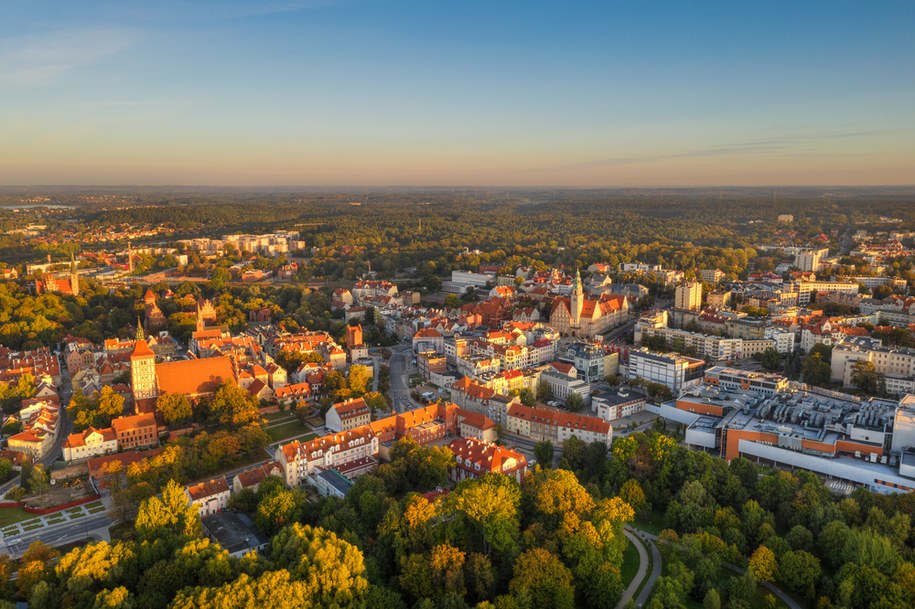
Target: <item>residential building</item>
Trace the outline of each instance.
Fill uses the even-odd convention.
[[[795,265],[801,272],[817,272],[821,262],[828,254],[828,248],[812,248],[798,251],[795,255]]]
[[[371,419],[371,410],[362,397],[345,400],[345,401],[335,404],[330,408],[325,416],[325,424],[329,431],[336,432],[340,432],[347,431],[368,424]]]
[[[863,337],[859,338],[848,338],[833,346],[831,358],[831,380],[841,382],[844,387],[854,387],[853,377],[855,364],[860,361],[870,362],[877,373],[883,376],[887,393],[894,395],[900,395],[908,393],[915,393],[915,349],[907,348],[894,348],[884,347],[878,339]]]
[[[158,430],[155,415],[151,413],[142,413],[136,415],[114,418],[111,424],[115,434],[119,449],[126,450],[150,447],[158,445]]]
[[[646,395],[638,391],[626,387],[622,387],[616,390],[604,392],[593,395],[591,407],[600,419],[610,421],[625,417],[629,417],[643,411],[647,401]]]
[[[449,445],[449,449],[454,453],[455,461],[450,473],[451,481],[458,482],[467,479],[474,479],[489,473],[499,473],[512,477],[521,483],[527,468],[527,460],[522,454],[510,449],[491,443],[472,438],[460,438],[452,441]]]
[[[116,434],[112,428],[95,429],[91,426],[82,432],[75,433],[68,436],[62,447],[64,461],[70,462],[108,454],[116,452],[118,447]]]
[[[223,476],[204,482],[191,485],[184,489],[190,505],[198,507],[201,517],[206,517],[226,509],[230,495],[230,490],[227,482],[224,476]]]
[[[612,442],[612,427],[607,421],[594,417],[549,409],[528,407],[519,403],[511,405],[507,414],[505,428],[508,433],[517,435],[535,442],[544,441],[551,441],[555,446],[574,436],[585,443],[602,442],[609,447]]]
[[[663,354],[649,351],[645,349],[638,349],[629,351],[629,362],[627,373],[629,380],[640,379],[664,385],[675,393],[679,392],[683,387],[702,382],[705,360],[683,356],[675,353]]]
[[[690,282],[679,285],[675,288],[675,299],[674,306],[679,309],[696,310],[701,309],[702,299],[702,283]]]
[[[701,269],[700,276],[703,282],[715,284],[722,280],[726,275],[722,270],[715,268],[717,269]],[[701,302],[701,295],[700,300]]]
[[[739,369],[716,366],[706,370],[703,379],[706,384],[716,386],[729,391],[746,391],[769,396],[788,390],[789,380],[782,375],[773,373],[753,372]]]
[[[540,380],[548,385],[554,398],[565,402],[572,393],[580,395],[585,406],[590,404],[590,384],[578,378],[577,370],[570,364],[559,362],[553,362],[540,374]]]

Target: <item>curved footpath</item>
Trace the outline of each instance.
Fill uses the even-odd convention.
[[[641,608],[648,599],[661,573],[662,567],[660,553],[656,545],[657,537],[649,532],[627,526],[624,531],[626,535],[638,547],[640,562],[639,569],[633,581],[625,591],[616,609],[621,609],[631,598],[634,592],[638,587],[644,576],[647,557],[641,543],[636,542],[634,534],[638,534],[651,549],[653,561],[652,570],[647,582],[636,600],[636,606]],[[770,582],[759,582],[762,586],[782,601],[791,609],[802,609],[801,605],[788,594]],[[745,574],[745,569],[723,561],[722,566],[740,575]]]
[[[629,585],[623,592],[622,596],[615,609],[622,609],[634,595],[638,589],[646,574],[648,563],[648,556],[643,544],[637,539],[635,535],[628,530],[624,530],[625,535],[637,550],[639,559],[639,565],[636,573]]]

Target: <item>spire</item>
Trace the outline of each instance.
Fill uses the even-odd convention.
[[[71,250],[70,257],[70,279],[71,291],[74,296],[77,296],[79,293],[79,289],[78,272],[75,260],[74,254]]]
[[[140,318],[138,314],[137,323],[137,332],[136,337],[137,341],[145,341],[145,338],[143,328]]]

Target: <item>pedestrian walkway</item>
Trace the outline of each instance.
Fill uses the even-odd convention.
[[[644,579],[646,575],[649,562],[647,553],[643,544],[637,538],[634,534],[627,530],[623,530],[625,535],[637,550],[639,559],[639,566],[635,575],[629,585],[624,591],[622,596],[615,609],[622,609],[633,597]]]
[[[84,517],[103,513],[107,509],[100,499],[90,503],[62,510],[49,514],[39,516],[8,525],[0,529],[0,537],[4,538],[19,537],[24,533],[38,530],[47,526],[56,525],[79,520]]]

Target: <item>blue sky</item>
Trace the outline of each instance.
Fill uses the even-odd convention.
[[[4,0],[0,10],[0,184],[85,184],[366,185],[379,184],[629,186],[772,184],[915,184],[915,2],[567,2],[340,0],[149,2]]]

